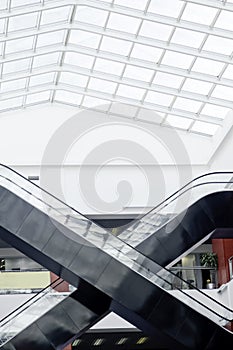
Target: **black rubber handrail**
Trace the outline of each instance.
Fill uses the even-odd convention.
[[[15,317],[19,315],[22,312],[28,309],[32,305],[31,302],[34,299],[39,300],[46,294],[43,294],[47,289],[59,286],[59,285],[65,281],[60,278],[59,276],[58,278],[47,286],[42,289],[32,297],[20,305],[15,309],[12,311],[7,315],[0,320],[0,328],[4,326],[9,322]],[[41,294],[41,298],[37,299],[36,298]],[[12,318],[8,319],[10,317]],[[6,321],[6,322],[3,321],[7,320]],[[19,311],[18,313],[16,312]],[[17,313],[16,315],[14,314]],[[60,279],[60,283],[59,281]],[[12,317],[10,316],[14,316]],[[31,305],[28,305],[29,304]],[[5,323],[2,323],[3,322]]]

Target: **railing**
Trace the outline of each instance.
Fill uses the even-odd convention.
[[[186,267],[182,266],[175,266],[170,268],[169,269],[169,270],[176,274],[177,278],[175,282],[179,284],[180,288],[185,289],[183,288],[193,289],[193,285],[199,289],[208,289],[217,288],[217,272],[216,268],[213,267],[195,266]],[[199,273],[203,271],[211,272],[210,273],[210,281],[208,282],[209,277],[204,280],[202,274]],[[179,275],[185,280],[191,284],[189,285],[184,285],[182,280],[180,280]]]

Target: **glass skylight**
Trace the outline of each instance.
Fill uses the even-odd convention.
[[[47,102],[59,102],[82,108],[91,108],[108,114],[142,121],[208,136],[212,136],[220,128],[227,113],[232,110],[233,80],[233,10],[232,1],[166,0],[84,0],[81,4],[64,0],[0,0],[0,112],[16,108],[24,108],[29,105]]]

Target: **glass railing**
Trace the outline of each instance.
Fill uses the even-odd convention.
[[[56,292],[55,288],[65,281],[59,278],[28,300],[21,305],[7,316],[0,320],[0,347],[6,343],[16,335],[22,331],[44,314],[47,312],[67,297],[70,293],[64,293]]]
[[[199,289],[216,289],[218,288],[217,277],[217,269],[213,267],[195,266],[174,266],[169,268],[170,271],[176,274],[177,278],[172,282],[180,288],[183,289],[187,288],[187,287],[192,290],[193,286]],[[191,284],[188,286],[183,283],[183,279]],[[204,281],[202,274],[204,272],[206,276],[208,276]],[[171,286],[173,290],[173,285],[171,285]]]
[[[77,211],[47,192],[27,180],[27,179],[6,167],[2,166],[0,173],[0,185],[8,189],[32,205],[50,216],[54,223],[61,223],[70,229],[73,233],[72,239],[79,240],[79,237],[85,237],[87,244],[96,246],[121,263],[150,281],[158,287],[169,293],[171,292],[171,284],[176,275],[152,261],[136,250],[130,244],[115,236],[105,229],[99,226]],[[171,208],[174,208],[174,204],[182,195],[183,200],[180,201],[179,205],[175,205],[176,211],[181,211],[199,198],[196,193],[195,199],[190,200],[196,188],[199,189],[204,186],[208,186],[208,191],[204,191],[204,195],[215,191],[222,190],[230,183],[231,173],[226,173],[223,181],[205,181],[205,184],[199,182],[201,178],[194,181],[172,196],[166,201],[149,213],[137,221],[138,226],[150,233],[154,233],[159,225],[153,225],[152,221],[161,210],[164,213],[170,213]],[[190,284],[186,281],[182,282],[187,285],[186,289],[177,288],[174,297],[181,300],[188,305],[213,320],[217,324],[222,325],[232,321],[232,310],[199,290],[195,288],[195,294],[191,296],[187,292]],[[172,207],[167,211],[169,204]],[[0,201],[3,194],[0,193]],[[217,177],[221,174],[215,174]]]

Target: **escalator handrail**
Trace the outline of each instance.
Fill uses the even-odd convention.
[[[9,322],[16,316],[27,309],[31,306],[31,301],[34,299],[38,300],[37,298],[41,293],[41,297],[45,296],[44,295],[44,293],[47,289],[59,286],[59,285],[65,281],[60,278],[59,276],[58,278],[42,289],[37,293],[34,295],[29,299],[23,303],[18,306],[17,308],[12,311],[7,315],[3,317],[0,321],[0,328]],[[9,319],[8,318],[13,315],[13,317]],[[19,311],[16,315],[14,314],[18,311]],[[4,321],[6,320],[5,324],[1,322],[5,322]],[[60,279],[60,283],[59,281]]]
[[[193,186],[186,189],[182,192],[180,192],[178,196],[172,199],[171,201],[160,208],[158,209],[160,210],[164,208],[168,205],[170,204],[178,198],[182,196],[182,195],[195,188],[206,185],[215,184],[233,184],[233,181],[207,181],[209,182],[204,182],[193,185]],[[150,211],[141,217],[136,219],[135,220],[134,222],[138,220],[140,220],[145,216],[150,214],[151,212],[151,209]],[[158,206],[153,209],[152,210],[153,211],[158,207],[159,207],[168,200],[168,197],[165,201],[161,202]],[[230,191],[228,188],[227,191]],[[167,223],[163,223],[164,225]],[[222,191],[221,189],[220,191]],[[128,225],[127,223],[126,225]],[[130,228],[130,225],[129,226]]]

